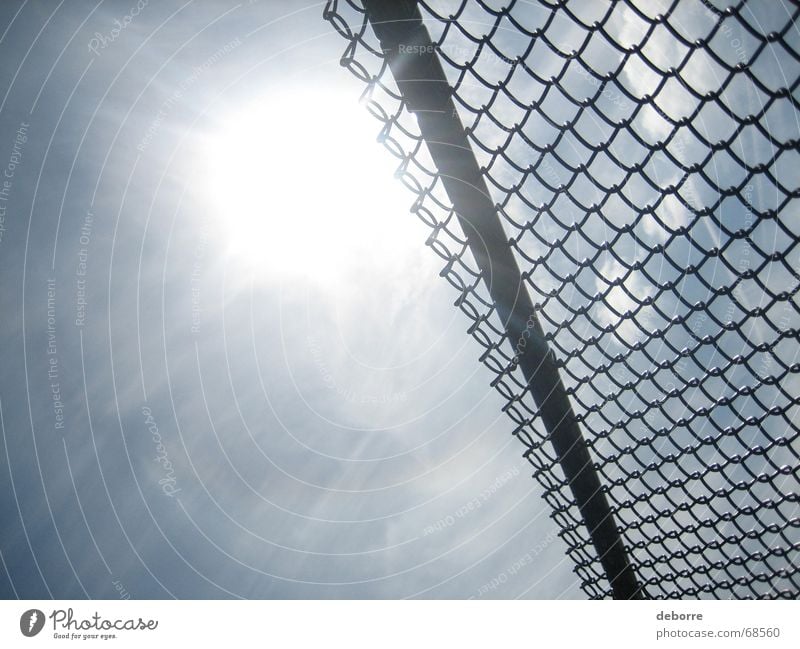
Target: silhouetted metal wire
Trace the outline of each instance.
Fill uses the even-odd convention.
[[[797,338],[800,325],[800,178],[798,88],[800,81],[800,9],[793,5],[675,0],[657,12],[657,2],[419,1],[425,24],[452,88],[453,99],[502,220],[558,366],[640,584],[649,597],[798,597],[799,591],[800,520],[798,516],[800,385]],[[432,230],[427,244],[446,262],[441,273],[458,291],[456,305],[474,322],[469,331],[485,350],[480,359],[491,371],[548,503],[588,596],[607,597],[611,589],[516,362],[524,341],[507,339],[415,121],[399,93],[362,7],[351,0],[329,0],[324,16],[348,42],[341,63],[366,84],[364,103],[383,125],[379,138],[399,161],[398,176],[416,196],[412,209]]]

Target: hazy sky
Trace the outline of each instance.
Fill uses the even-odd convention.
[[[409,211],[413,197],[395,177],[397,162],[377,142],[380,125],[358,101],[364,87],[338,63],[347,44],[322,17],[324,2],[121,2],[2,2],[0,12],[0,395],[3,448],[0,454],[0,594],[5,597],[564,598],[584,596],[553,522],[480,355],[483,350],[466,332],[471,323],[453,304],[458,295],[439,275],[441,260],[424,244],[431,231]],[[708,507],[677,512],[672,496],[689,499],[796,462],[800,376],[785,371],[780,385],[762,381],[797,360],[797,200],[789,201],[779,218],[756,222],[744,199],[761,210],[777,207],[796,186],[797,150],[786,150],[706,219],[694,216],[748,176],[740,161],[770,161],[775,147],[751,124],[699,171],[684,171],[740,125],[712,102],[691,120],[703,143],[684,125],[666,152],[647,149],[671,135],[673,121],[693,114],[698,101],[676,82],[651,97],[662,78],[635,55],[574,129],[587,142],[606,142],[612,129],[597,114],[620,120],[642,102],[635,121],[589,165],[593,179],[622,187],[578,229],[570,226],[606,196],[583,178],[518,236],[516,254],[535,260],[561,242],[547,263],[528,263],[534,294],[560,357],[597,457],[634,444],[638,450],[604,467],[608,479],[682,448],[683,459],[612,488],[626,525],[652,511],[662,518],[659,530],[632,531],[628,542],[715,515]],[[498,202],[508,198],[499,187],[521,186],[505,204],[506,217],[525,224],[592,153],[570,131],[532,177],[532,149],[513,127],[527,112],[500,95],[489,119],[471,125],[488,150],[505,143],[505,158],[478,151]],[[750,70],[773,91],[799,76],[800,63],[776,43],[764,48],[732,17],[709,46],[732,65],[760,51]],[[682,81],[701,92],[718,89],[740,122],[770,101],[742,72],[733,80],[701,50],[681,68]],[[532,104],[523,132],[542,148],[559,137],[574,105],[557,96],[537,103],[545,86],[519,74],[506,88]],[[604,75],[623,58],[599,36],[559,83],[574,98],[593,96],[600,84],[582,65]],[[516,29],[501,29],[493,38],[505,57],[483,55],[474,68],[491,84],[528,42]],[[650,24],[623,2],[603,32],[628,47],[646,38]],[[688,50],[662,25],[648,37],[647,61],[665,71],[683,60]],[[669,19],[689,42],[708,33],[715,18],[701,1],[688,0]],[[778,513],[758,511],[714,529],[719,536],[796,517],[796,506],[784,499]],[[797,111],[786,99],[761,118],[778,142],[800,133]],[[786,4],[752,2],[747,18],[766,34],[786,24]],[[797,483],[785,472],[766,487],[749,490],[728,508],[758,506]],[[562,10],[548,32],[567,52],[582,43],[582,32]],[[440,48],[456,65],[471,61],[476,44],[452,28]],[[558,71],[566,59],[539,42],[530,57],[543,79]],[[459,19],[477,39],[495,22],[476,2]],[[478,108],[491,99],[485,85],[468,76],[459,87],[459,99]],[[719,459],[769,444],[770,458],[758,456],[706,473]],[[517,2],[514,17],[530,26],[544,21],[541,3]],[[576,1],[569,8],[589,26],[604,4]],[[697,469],[670,495],[651,496],[653,485]],[[627,229],[593,265],[583,264],[618,228]],[[765,259],[761,275],[738,281],[735,295],[718,292]],[[719,439],[693,456],[685,450],[708,434]],[[680,349],[709,335],[688,360],[677,362]],[[754,425],[749,419],[772,407],[784,413]],[[797,527],[773,535],[779,546],[797,538]],[[745,325],[722,333],[717,322],[742,318]],[[726,232],[750,228],[748,241],[729,241]],[[645,552],[674,551],[667,535]],[[759,306],[791,336],[752,314]],[[621,166],[646,159],[642,173],[627,174]],[[670,380],[687,388],[664,401]],[[651,375],[654,358],[674,365]],[[602,364],[631,349],[627,363]],[[639,511],[624,499],[645,493]],[[655,0],[647,4],[651,16],[667,9]],[[751,550],[742,536],[730,553]],[[647,437],[663,427],[670,439]],[[796,28],[786,38],[798,52]],[[462,3],[442,0],[443,13]],[[668,326],[681,313],[687,325]],[[785,257],[765,260],[773,248]],[[736,390],[754,384],[754,396]]]
[[[344,42],[322,18],[323,5],[292,2],[3,2],[0,6],[0,162],[7,173],[0,245],[0,400],[3,446],[0,456],[0,595],[43,598],[188,597],[577,597],[580,589],[527,463],[478,356],[482,350],[465,332],[470,322],[452,305],[455,294],[438,275],[440,260],[423,244],[429,232],[409,211],[412,197],[392,178],[395,164],[375,141],[378,125],[357,102],[362,88],[338,63]]]

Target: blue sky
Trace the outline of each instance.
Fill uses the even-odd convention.
[[[581,598],[578,580],[497,394],[451,288],[438,276],[442,262],[424,244],[430,232],[409,210],[413,198],[394,177],[397,163],[377,142],[379,125],[357,101],[364,88],[338,63],[346,43],[322,18],[323,5],[288,2],[3,2],[0,11],[0,350],[0,406],[3,446],[0,456],[0,592],[4,597]],[[478,111],[491,94],[468,74],[458,87],[462,117],[489,148],[504,145],[505,158],[477,152],[505,215],[526,227],[508,226],[555,346],[597,456],[634,446],[603,468],[609,478],[680,448],[684,458],[611,490],[617,501],[653,491],[652,485],[724,462],[685,481],[669,497],[693,497],[769,472],[774,478],[722,505],[743,509],[790,493],[798,455],[798,373],[785,373],[779,386],[761,380],[797,360],[797,204],[793,198],[776,219],[756,220],[752,211],[779,207],[796,185],[797,148],[779,154],[754,124],[692,174],[680,169],[704,158],[708,147],[683,126],[673,138],[670,121],[691,115],[698,102],[675,81],[652,97],[661,77],[634,55],[551,156],[537,162],[538,178],[519,171],[531,164],[531,148]],[[572,99],[592,97],[622,56],[601,41],[608,36],[629,47],[647,35],[648,21],[620,2],[612,18],[560,82]],[[775,43],[750,60],[760,45],[731,17],[709,46],[727,62],[747,62],[761,84],[774,91],[798,77],[799,62]],[[743,72],[733,79],[700,50],[680,71],[684,83],[706,92],[726,86],[720,100],[740,118],[758,113],[770,98]],[[544,79],[557,72],[585,33],[561,12],[547,33],[565,52],[549,50],[542,39],[529,57]],[[719,516],[712,507],[661,515],[669,496],[660,494],[620,513],[624,524],[635,524],[649,512],[662,517],[644,535]],[[543,148],[563,131],[549,123],[570,117],[575,106],[554,92],[526,117],[523,133]],[[528,43],[512,28],[493,36],[505,59],[483,53],[474,68],[493,84]],[[710,30],[714,19],[703,2],[686,0],[669,21],[690,43]],[[795,518],[797,506],[784,498],[773,513],[758,511],[713,527],[718,537]],[[689,51],[661,25],[642,51],[663,72],[682,61]],[[625,128],[617,139],[598,113],[620,119],[645,103],[631,127],[644,143],[671,141],[634,175],[621,168],[648,155]],[[607,197],[573,169],[591,155],[575,135],[606,148],[588,169],[604,186],[621,185],[579,230],[564,228]],[[800,127],[792,102],[778,100],[760,121],[780,143],[796,137]],[[712,101],[690,124],[710,142],[729,137],[736,124]],[[786,23],[788,4],[752,2],[745,17],[766,34]],[[439,49],[458,65],[472,60],[475,44],[452,28]],[[747,173],[731,152],[751,166],[770,161],[710,216],[696,219],[690,212],[717,203],[720,188],[738,187]],[[502,91],[491,114],[508,130],[526,116]],[[477,3],[461,17],[461,26],[478,38],[495,22]],[[506,87],[535,104],[546,87],[518,73]],[[683,274],[740,227],[752,231],[692,274]],[[739,283],[733,297],[719,293],[774,249],[785,255]],[[724,459],[777,437],[789,441],[742,464]],[[578,1],[569,7],[587,26],[602,15],[603,3]],[[533,27],[546,18],[539,5],[518,2],[514,17]],[[722,554],[704,552],[706,564],[760,547],[741,538]],[[613,247],[589,267],[581,262],[621,228],[629,228]],[[763,536],[775,548],[797,542],[797,526]],[[673,364],[621,390],[634,374],[654,369],[647,355]],[[598,375],[594,369],[633,347],[629,368],[618,362]],[[745,317],[740,330],[721,333],[717,322]],[[783,412],[756,425],[748,420],[771,407]],[[564,236],[563,244],[545,264],[534,261]],[[548,203],[576,175],[578,180],[548,209],[531,208]],[[678,543],[666,538],[647,551],[674,551]],[[642,10],[651,19],[669,4],[655,1]],[[785,42],[797,53],[800,32],[794,27]],[[706,544],[704,528],[680,542]],[[686,345],[697,346],[693,359],[675,356]],[[778,328],[751,314],[759,305]],[[655,406],[674,383],[684,389]],[[676,314],[687,318],[685,327],[667,327]],[[689,307],[704,299],[711,305],[694,314]],[[723,399],[707,418],[695,414]],[[648,438],[663,426],[670,438]],[[673,290],[656,286],[683,277]],[[568,328],[563,321],[587,306]],[[460,2],[440,2],[444,14]],[[747,364],[729,360],[753,352]]]
[[[133,598],[272,597],[580,597],[576,578],[496,394],[448,286],[437,277],[440,262],[423,244],[429,232],[408,210],[412,199],[392,177],[395,165],[375,141],[377,126],[358,103],[361,88],[338,63],[343,42],[321,18],[322,6],[291,3],[122,2],[4,2],[0,8],[1,165],[11,172],[0,242],[0,404],[2,408],[0,590],[3,597],[116,598],[122,590]],[[246,180],[253,214],[230,198]]]

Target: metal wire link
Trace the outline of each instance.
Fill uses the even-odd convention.
[[[800,593],[800,518],[798,512],[800,401],[800,366],[797,341],[800,324],[800,177],[798,173],[800,46],[796,5],[682,0],[651,2],[420,0],[420,10],[452,89],[452,96],[502,220],[586,439],[638,578],[649,597],[797,597]],[[587,596],[608,597],[610,587],[515,361],[519,341],[507,340],[414,119],[399,93],[362,7],[351,0],[329,0],[324,16],[348,42],[341,63],[365,83],[364,103],[382,125],[379,138],[399,162],[397,176],[416,195],[412,209],[432,230],[427,244],[445,261],[441,274],[458,291],[455,303],[473,322],[469,331],[485,350],[480,360],[489,368],[540,484]]]

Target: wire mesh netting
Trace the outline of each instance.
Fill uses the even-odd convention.
[[[795,597],[800,593],[798,491],[800,363],[798,357],[800,230],[798,85],[800,78],[799,8],[779,2],[545,2],[419,1],[422,17],[452,89],[452,97],[518,262],[642,589],[648,597]],[[419,129],[394,80],[362,6],[349,0],[330,0],[324,15],[348,42],[341,62],[366,84],[364,102],[383,125],[379,137],[399,162],[398,176],[416,195],[412,210],[432,228],[427,244],[446,262],[441,274],[458,290],[456,305],[474,322],[469,331],[485,349],[481,359],[491,371],[553,513],[585,591],[591,598],[609,596],[611,588],[514,358],[524,341],[509,340],[498,320]]]

